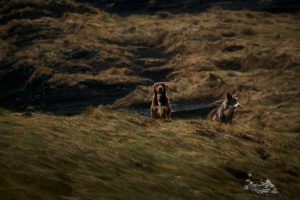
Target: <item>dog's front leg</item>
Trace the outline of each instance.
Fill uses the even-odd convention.
[[[152,106],[151,109],[151,118],[153,119],[157,119],[158,117],[158,113],[157,115],[158,110],[156,106]]]
[[[167,111],[165,112],[166,114],[165,115],[165,119],[168,121],[170,121],[171,111],[169,108],[165,110]]]
[[[151,113],[151,118],[154,119],[155,119],[155,116],[152,110]]]
[[[156,117],[155,113],[153,109],[151,109],[151,118],[153,119],[157,118]]]

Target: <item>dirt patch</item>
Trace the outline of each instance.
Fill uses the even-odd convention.
[[[253,36],[257,34],[257,33],[254,28],[246,28],[242,29],[241,33],[246,36]]]
[[[134,73],[142,77],[148,78],[154,82],[161,81],[166,81],[167,78],[169,74],[173,72],[173,69],[166,66],[166,65],[169,60],[171,55],[168,53],[166,53],[164,49],[156,47],[148,46],[133,46],[131,52],[135,55],[133,61],[135,65]]]
[[[210,34],[206,34],[200,37],[204,40],[206,40],[211,42],[215,42],[220,40],[221,38],[221,36],[220,35]]]
[[[152,80],[153,82],[166,81],[166,76],[167,78],[169,74],[173,72],[173,69],[164,67],[151,67],[153,68],[149,68],[141,71],[140,76],[148,78]]]
[[[242,69],[243,67],[239,58],[230,58],[232,59],[227,59],[221,60],[216,62],[216,66],[220,69],[225,70],[237,70],[237,71]]]
[[[233,32],[224,32],[223,31],[222,36],[228,38],[232,38],[238,35],[236,34],[238,33]]]
[[[20,48],[22,48],[31,44],[34,40],[53,39],[57,38],[62,32],[62,30],[60,27],[51,25],[48,23],[42,23],[44,22],[34,24],[29,21],[22,21],[21,23],[17,22],[10,24],[7,29],[2,35],[3,40],[12,40],[12,43],[16,46]]]
[[[88,59],[92,58],[97,55],[97,54],[99,50],[100,49],[94,48],[90,48],[92,49],[73,49],[63,52],[63,53],[66,57],[68,59]]]
[[[226,165],[225,170],[233,176],[238,179],[241,179],[246,180],[248,177],[248,173],[242,170],[227,166]]]
[[[242,50],[245,48],[243,45],[228,45],[230,46],[226,46],[223,50],[223,52],[234,52]]]
[[[272,156],[263,148],[258,148],[257,147],[256,152],[262,160],[266,160],[270,158]]]
[[[66,12],[87,13],[93,13],[96,11],[84,4],[78,4],[70,2],[66,2],[52,1],[41,3],[26,1],[22,2],[12,1],[5,4],[0,10],[2,14],[0,18],[0,24],[5,24],[13,20],[20,19],[36,19],[47,16],[50,17],[62,17]]]

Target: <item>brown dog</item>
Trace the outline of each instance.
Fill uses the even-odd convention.
[[[151,115],[152,119],[164,119],[169,120],[171,115],[171,108],[168,96],[167,95],[167,85],[163,82],[158,82],[153,84],[153,91],[154,95],[152,99],[151,110]]]

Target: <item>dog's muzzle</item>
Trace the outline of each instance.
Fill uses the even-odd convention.
[[[241,104],[238,103],[234,104],[235,109],[236,108],[241,106],[239,105]]]
[[[158,88],[158,93],[163,93],[163,88],[161,87]]]

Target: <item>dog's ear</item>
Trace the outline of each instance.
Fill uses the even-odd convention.
[[[154,83],[152,86],[153,90],[157,85],[157,83]]]
[[[164,87],[164,93],[168,92],[166,91],[170,89],[168,85],[164,82],[162,82],[162,84]]]
[[[154,83],[152,86],[152,90],[155,94],[156,93],[155,89],[157,85],[157,83]]]
[[[227,99],[232,99],[232,93],[231,95],[228,91],[227,93]]]
[[[164,85],[166,90],[170,88],[169,87],[164,81],[163,84]]]

